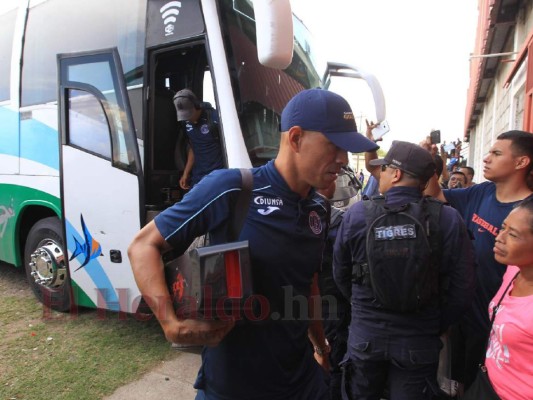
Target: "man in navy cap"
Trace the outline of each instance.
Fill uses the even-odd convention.
[[[240,234],[240,240],[249,240],[254,290],[261,307],[259,314],[247,315],[238,323],[228,318],[205,320],[178,319],[175,315],[164,279],[161,255],[171,249],[184,252],[196,236],[210,232],[213,244],[223,243],[232,208],[242,187],[240,171],[235,169],[216,170],[205,177],[182,200],[160,214],[137,234],[129,248],[129,255],[137,284],[161,325],[168,340],[177,343],[205,345],[202,356],[202,364],[195,386],[198,390],[197,399],[328,399],[328,392],[322,369],[328,369],[328,345],[325,339],[320,318],[314,318],[312,295],[318,295],[317,273],[320,267],[327,230],[328,207],[326,199],[316,193],[315,188],[325,189],[335,181],[342,167],[348,163],[347,151],[356,152],[375,150],[377,145],[358,133],[352,111],[344,98],[332,92],[319,89],[301,91],[289,101],[281,115],[281,136],[279,152],[276,158],[263,166],[253,169],[253,190],[248,214]]]
[[[436,200],[424,198],[422,194],[429,180],[435,173],[436,165],[429,152],[417,145],[396,140],[384,158],[370,161],[370,165],[381,167],[379,178],[379,192],[385,195],[355,203],[345,214],[336,238],[333,260],[335,281],[343,294],[351,300],[352,308],[347,353],[343,361],[344,377],[343,384],[347,399],[380,399],[388,389],[388,399],[431,399],[438,395],[437,370],[442,343],[439,337],[451,323],[458,320],[470,304],[474,291],[474,272],[473,249],[463,221],[456,210]]]

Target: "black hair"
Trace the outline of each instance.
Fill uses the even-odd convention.
[[[513,130],[502,133],[497,136],[497,140],[510,140],[512,149],[516,156],[526,156],[530,158],[533,164],[533,134],[528,132],[517,130]]]
[[[517,208],[522,208],[528,211],[529,215],[529,223],[530,231],[533,232],[533,194],[527,197],[523,200],[514,206],[515,210]]]
[[[468,180],[466,176],[467,175],[460,171],[455,170],[457,171],[454,171],[450,173],[450,178],[452,174],[453,175],[462,175],[465,179],[466,183]]]
[[[475,175],[475,171],[474,168],[473,168],[469,166],[462,166],[461,165],[460,170],[463,170],[464,169],[469,171],[472,175],[473,176]]]

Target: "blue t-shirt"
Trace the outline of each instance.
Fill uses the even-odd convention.
[[[207,174],[216,169],[224,168],[224,165],[217,125],[216,111],[213,109],[204,109],[198,121],[194,124],[187,121],[185,124],[185,129],[195,157],[194,164],[191,173],[191,185],[195,185]],[[208,118],[207,113],[211,113],[211,118]]]
[[[492,182],[484,182],[468,188],[448,190],[443,190],[446,199],[453,207],[459,211],[474,239],[474,246],[477,264],[477,283],[476,294],[471,311],[466,315],[466,320],[475,326],[488,331],[489,327],[488,304],[500,287],[506,267],[495,260],[493,249],[496,237],[504,220],[518,202],[502,203],[496,199],[496,185]]]
[[[304,199],[290,189],[271,161],[264,166],[253,169],[253,191],[249,211],[240,235],[240,240],[248,240],[252,267],[254,291],[261,304],[260,311],[253,315],[261,321],[241,320],[217,347],[203,349],[202,364],[195,387],[204,390],[210,399],[322,399],[327,391],[324,383],[318,378],[320,366],[315,362],[308,337],[307,303],[313,276],[320,268],[327,226],[327,201],[313,191]],[[156,217],[155,224],[165,239],[178,250],[184,251],[196,236],[211,232],[213,244],[224,242],[231,206],[241,189],[241,175],[237,169],[216,170],[208,175],[179,202]]]
[[[371,175],[367,183],[362,192],[363,195],[365,195],[370,198],[371,197],[377,195],[379,195],[379,181]]]

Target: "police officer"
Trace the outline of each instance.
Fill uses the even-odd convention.
[[[366,265],[368,258],[366,245],[367,239],[366,202],[370,200],[355,203],[345,214],[338,232],[334,248],[334,277],[339,288],[347,298],[351,298],[352,310],[347,353],[344,359],[344,399],[381,399],[387,387],[389,399],[427,399],[438,393],[436,378],[440,350],[442,346],[439,336],[453,322],[460,318],[470,303],[474,292],[474,274],[473,251],[463,220],[453,208],[444,205],[440,206],[440,217],[437,226],[440,233],[440,259],[438,270],[440,295],[435,295],[420,309],[407,312],[400,312],[384,306],[378,301],[368,276],[352,276],[356,266]],[[423,191],[428,181],[435,173],[435,164],[429,152],[412,143],[395,141],[384,158],[370,161],[371,165],[380,166],[379,187],[387,207],[396,208],[421,200]],[[395,283],[401,286],[404,282],[400,279]]]
[[[187,151],[187,159],[184,170],[179,182],[181,188],[186,190],[200,181],[206,175],[210,172],[216,169],[224,168],[224,165],[218,129],[218,117],[214,109],[207,106],[209,103],[200,103],[194,93],[189,89],[182,89],[173,98],[177,114],[177,120],[184,123],[186,133],[188,138],[189,144]]]
[[[248,240],[249,244],[255,297],[262,300],[260,314],[246,315],[237,325],[233,319],[202,320],[178,319],[172,307],[161,264],[161,254],[172,248],[183,252],[195,237],[210,231],[213,245],[222,243],[233,205],[241,188],[240,170],[224,169],[214,171],[192,188],[182,201],[165,210],[139,232],[131,244],[128,251],[137,285],[160,323],[167,339],[173,343],[204,344],[202,363],[195,386],[198,390],[197,399],[259,399],[324,400],[328,398],[328,390],[322,371],[328,369],[328,348],[320,318],[309,319],[313,309],[312,295],[318,295],[318,276],[327,229],[328,202],[313,189],[325,189],[333,183],[348,160],[347,151],[359,152],[377,149],[376,145],[357,132],[352,110],[344,98],[326,90],[312,89],[302,91],[292,98],[282,112],[280,149],[275,160],[253,170],[253,190],[248,213],[240,234],[240,240]]]

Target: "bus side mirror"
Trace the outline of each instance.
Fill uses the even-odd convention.
[[[284,69],[288,67],[292,61],[294,41],[292,16],[292,12],[289,0],[253,0],[253,4],[256,24],[257,48],[259,62],[266,67],[277,69]]]
[[[340,77],[354,78],[363,79],[367,84],[373,96],[376,116],[376,122],[380,123],[384,121],[386,117],[386,111],[385,100],[380,83],[374,75],[352,65],[334,62],[328,62],[326,71],[323,78],[324,86],[327,90],[331,83],[331,78],[335,76]]]

